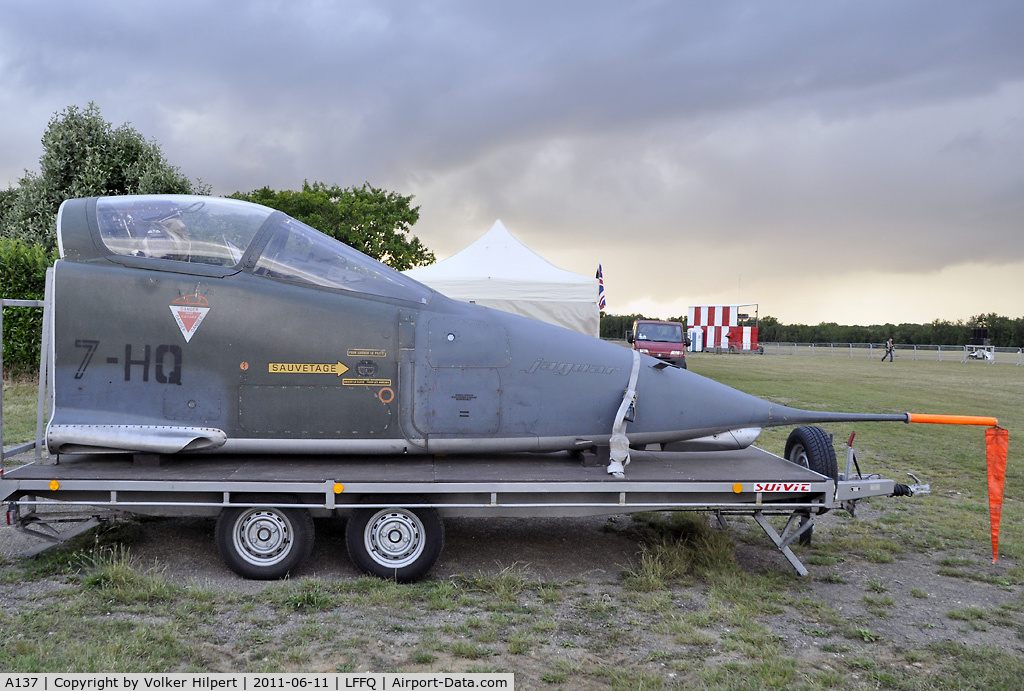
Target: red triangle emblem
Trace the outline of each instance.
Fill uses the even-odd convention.
[[[176,313],[183,323],[185,330],[191,332],[200,316],[199,313],[179,311]]]

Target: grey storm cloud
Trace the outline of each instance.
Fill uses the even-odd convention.
[[[673,254],[746,247],[767,260],[824,255],[884,269],[926,272],[959,262],[1024,261],[1024,174],[1018,162],[1024,158],[1024,5],[1011,2],[519,2],[515,3],[449,2],[6,2],[0,24],[0,107],[5,112],[0,170],[9,185],[38,164],[39,138],[52,114],[93,100],[115,125],[127,121],[160,144],[171,162],[222,194],[264,186],[296,189],[304,178],[346,185],[366,182],[417,195],[424,239],[447,254],[469,242],[499,216],[538,249],[590,245],[609,252],[626,237]],[[819,262],[804,261],[809,271],[828,272]]]

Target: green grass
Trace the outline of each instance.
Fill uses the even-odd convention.
[[[36,408],[38,388],[36,380],[26,377],[5,378],[2,385],[3,391],[3,442],[5,446],[31,441],[35,435],[35,426]]]
[[[1015,499],[1024,495],[1021,444],[1014,441],[1024,430],[1024,368],[1008,365],[900,360],[892,364],[864,359],[781,356],[726,356],[696,355],[690,363],[690,370],[769,400],[805,408],[851,412],[917,412],[995,416],[1011,432],[1004,496]],[[841,469],[845,463],[845,443],[851,432],[857,432],[855,447],[862,471],[880,473],[899,482],[913,483],[905,474],[911,471],[933,487],[933,494],[914,504],[914,524],[900,529],[900,540],[875,541],[876,527],[852,520],[831,544],[840,553],[852,552],[883,562],[897,549],[940,550],[969,550],[981,556],[990,543],[985,441],[984,427],[889,423],[821,424],[833,436]],[[1018,500],[1003,505],[1000,554],[1020,560],[1024,555],[1020,532],[1006,529],[1024,523],[1024,509]],[[766,429],[756,444],[781,455],[790,428]],[[881,519],[899,526],[907,520],[898,513],[901,500],[879,499],[871,502],[883,512]]]

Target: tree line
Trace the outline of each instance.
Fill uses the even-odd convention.
[[[979,329],[985,329],[991,346],[1016,348],[1024,347],[1024,317],[1011,318],[993,313],[974,315],[968,320],[951,321],[938,319],[926,324],[886,324],[866,326],[842,325],[832,322],[815,325],[788,325],[771,316],[761,317],[758,322],[758,339],[763,342],[832,343],[882,343],[891,337],[897,344],[912,345],[951,345],[960,346],[969,344]],[[600,332],[601,338],[622,339],[635,319],[660,319],[639,314],[623,315],[607,315],[602,313]],[[669,317],[668,321],[679,321],[686,325],[687,317]],[[754,326],[753,320],[743,325]]]
[[[762,318],[759,325],[759,340],[763,342],[839,343],[882,343],[891,337],[896,344],[915,345],[953,345],[960,346],[969,344],[979,329],[984,329],[992,346],[1018,348],[1024,346],[1024,317],[1011,318],[993,313],[974,315],[968,320],[952,321],[937,319],[925,324],[902,323],[865,326],[846,326],[835,323],[823,323],[816,325],[786,325],[769,316]]]
[[[600,337],[604,339],[624,339],[627,332],[631,330],[634,321],[640,319],[645,319],[662,320],[662,317],[648,317],[641,314],[618,315],[608,314],[600,312]],[[665,321],[672,321],[681,322],[685,327],[688,318],[681,316],[676,317],[668,317]]]

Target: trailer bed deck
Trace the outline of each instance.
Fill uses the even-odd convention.
[[[0,481],[0,498],[7,500],[22,495],[58,502],[149,509],[147,513],[177,514],[176,507],[212,510],[247,502],[253,494],[292,495],[291,503],[324,513],[342,509],[348,504],[366,504],[368,496],[415,493],[446,515],[537,515],[537,508],[549,507],[552,515],[605,513],[630,508],[697,508],[735,510],[757,506],[792,509],[798,507],[818,511],[828,505],[835,491],[834,481],[753,446],[745,450],[725,453],[635,452],[625,479],[610,478],[603,465],[585,464],[571,454],[511,454],[494,456],[350,457],[301,456],[295,457],[175,456],[151,463],[133,461],[130,456],[108,455],[61,456],[57,464],[34,463],[8,470]]]
[[[640,482],[674,483],[689,482],[820,481],[822,476],[757,447],[750,447],[741,451],[727,452],[668,452],[634,451],[625,481],[608,477],[603,465],[584,464],[568,453],[446,456],[328,456],[318,455],[278,457],[203,455],[163,457],[159,464],[137,463],[130,455],[118,454],[61,455],[57,463],[32,463],[8,469],[1,479],[9,481],[45,480],[172,481],[215,481],[314,482],[332,480],[355,482],[430,482],[434,483],[495,482],[579,482],[618,485]]]

